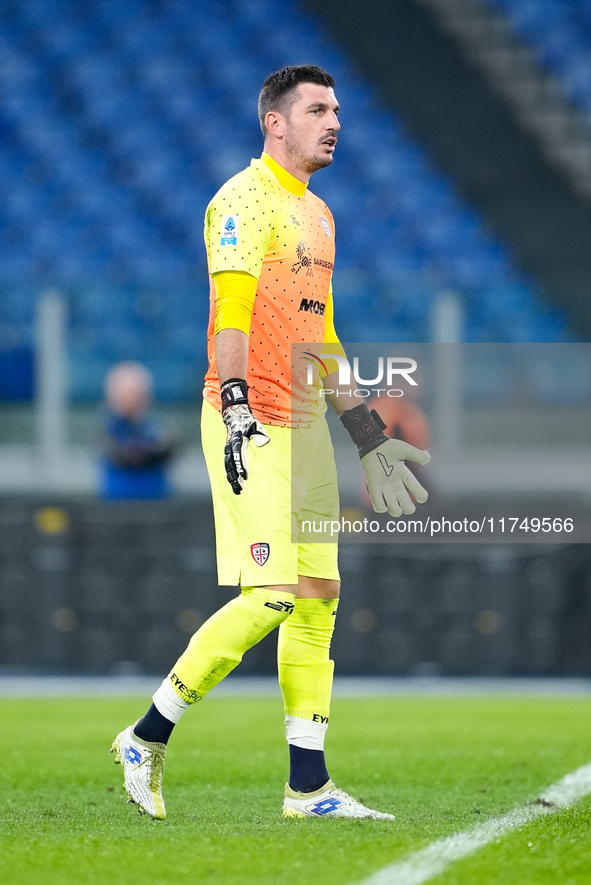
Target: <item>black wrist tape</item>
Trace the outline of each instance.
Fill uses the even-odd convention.
[[[248,389],[245,379],[233,378],[225,381],[221,388],[222,412],[223,414],[228,407],[241,404],[248,404]]]
[[[379,415],[374,409],[370,412],[366,404],[362,404],[344,412],[340,419],[345,428],[358,448],[360,459],[383,443],[388,438],[383,432],[386,426]]]

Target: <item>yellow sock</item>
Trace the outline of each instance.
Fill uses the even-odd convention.
[[[187,648],[178,660],[169,677],[174,690],[185,702],[193,703],[199,700],[237,666],[245,652],[259,641],[289,616],[293,610],[294,596],[289,593],[281,593],[261,587],[243,588],[239,596],[229,602],[208,619],[193,636]]]
[[[328,723],[333,678],[334,662],[329,659],[330,646],[338,603],[338,599],[297,598],[292,616],[280,626],[278,646],[278,662],[279,680],[283,696],[286,715]]]

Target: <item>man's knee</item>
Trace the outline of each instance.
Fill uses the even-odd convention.
[[[296,593],[299,598],[308,598],[335,599],[339,597],[340,591],[340,582],[335,580],[319,578],[300,575]]]

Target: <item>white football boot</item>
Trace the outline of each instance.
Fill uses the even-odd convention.
[[[282,811],[282,817],[298,817],[357,818],[395,820],[395,816],[390,814],[373,810],[368,808],[340,789],[330,779],[323,787],[316,791],[309,793],[294,792],[286,783]]]
[[[158,820],[163,820],[166,816],[165,804],[162,795],[162,783],[166,745],[161,743],[150,743],[137,738],[133,731],[133,726],[129,726],[116,737],[109,752],[115,753],[115,763],[123,765],[124,787],[127,793],[129,802],[137,805],[140,813],[145,813]]]

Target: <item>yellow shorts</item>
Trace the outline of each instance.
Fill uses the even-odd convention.
[[[328,426],[324,418],[312,427],[294,428],[264,425],[271,441],[260,449],[250,443],[247,453],[249,475],[239,496],[234,494],[227,480],[224,465],[225,426],[220,413],[208,402],[204,400],[201,419],[202,443],[211,485],[215,520],[218,579],[220,585],[265,586],[280,584],[297,584],[299,575],[339,581],[336,541],[321,543],[297,543],[298,528],[303,520],[339,520],[339,505],[336,468]],[[306,453],[305,459],[299,458],[300,466],[292,469],[292,442],[297,451]]]

